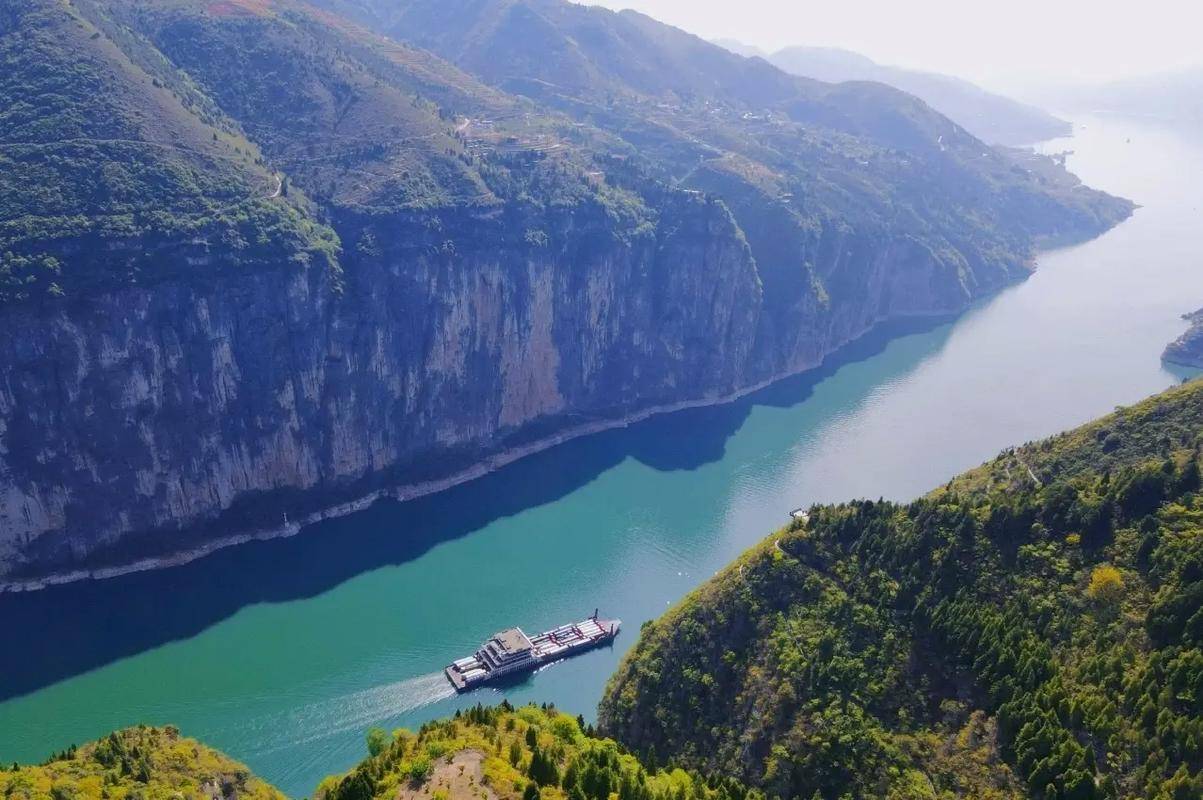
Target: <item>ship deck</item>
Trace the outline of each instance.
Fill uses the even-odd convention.
[[[449,667],[444,670],[446,676],[457,692],[461,692],[467,690],[467,684],[462,674]]]

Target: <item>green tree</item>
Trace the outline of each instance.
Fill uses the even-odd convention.
[[[381,728],[377,727],[373,727],[367,732],[366,737],[367,746],[369,754],[374,757],[377,756],[385,750],[389,744],[390,738],[387,732]]]

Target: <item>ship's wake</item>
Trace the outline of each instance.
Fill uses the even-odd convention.
[[[255,752],[257,756],[336,736],[352,731],[362,731],[396,717],[453,697],[455,692],[441,671],[397,682],[339,695],[259,718],[252,725],[272,734],[255,738],[272,744]]]

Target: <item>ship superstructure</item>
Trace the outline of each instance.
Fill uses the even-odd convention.
[[[464,691],[507,675],[534,670],[540,666],[569,656],[611,641],[617,634],[621,625],[620,620],[601,620],[595,610],[594,615],[580,622],[564,625],[529,638],[519,627],[505,629],[493,635],[472,656],[457,660],[446,667],[445,674],[457,691]]]

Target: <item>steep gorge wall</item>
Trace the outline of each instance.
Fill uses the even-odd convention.
[[[54,310],[7,310],[0,353],[0,573],[60,571],[132,534],[169,551],[182,530],[208,526],[212,532],[281,521],[282,514],[353,497],[381,484],[437,478],[518,438],[601,416],[617,417],[647,406],[729,393],[742,384],[761,305],[759,281],[746,246],[722,204],[692,203],[668,210],[671,233],[621,240],[599,219],[559,218],[543,243],[522,240],[523,221],[505,217],[440,220],[433,230],[402,219],[376,219],[349,249],[342,293],[333,292],[329,273],[316,267],[252,272],[208,287],[175,283],[113,293]]]
[[[176,282],[112,293],[61,307],[4,311],[0,363],[0,577],[71,573],[82,564],[120,562],[146,554],[167,555],[249,530],[265,529],[380,490],[447,478],[511,447],[600,421],[616,421],[652,408],[717,399],[817,363],[828,353],[887,317],[957,311],[974,297],[959,274],[914,242],[844,233],[818,235],[792,267],[806,273],[807,261],[832,293],[803,280],[788,298],[771,298],[740,229],[723,204],[687,196],[668,203],[655,230],[619,236],[602,214],[575,213],[341,220],[346,268],[340,292],[322,268],[255,270],[205,285]]]

